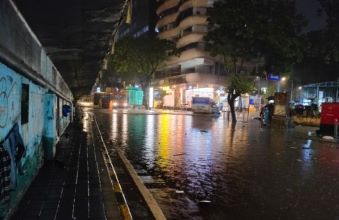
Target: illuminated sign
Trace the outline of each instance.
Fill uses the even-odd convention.
[[[271,72],[268,76],[268,80],[273,81],[279,81],[280,80],[280,76],[278,75],[273,75]]]

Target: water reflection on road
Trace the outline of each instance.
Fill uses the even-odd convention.
[[[208,116],[175,115],[167,114],[154,115],[136,114],[123,114],[107,112],[96,112],[97,118],[106,138],[112,140],[113,146],[124,149],[127,156],[135,166],[144,169],[149,175],[163,179],[168,187],[184,191],[185,195],[196,203],[200,211],[184,218],[227,219],[339,219],[339,152],[336,148],[336,144],[311,140],[307,136],[308,128],[284,129],[260,128],[258,121],[249,119],[249,122],[240,122],[233,128],[223,117],[215,118]],[[188,211],[183,207],[177,206],[178,213]],[[211,201],[211,203],[198,203],[202,200]],[[181,218],[174,215],[169,218]]]

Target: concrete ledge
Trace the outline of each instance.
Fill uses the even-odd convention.
[[[153,215],[156,220],[165,220],[166,218],[158,204],[150,192],[145,185],[144,185],[142,180],[134,169],[132,165],[121,150],[117,150],[119,156],[123,162],[123,163],[125,167],[128,171],[135,184],[139,190],[144,199]]]

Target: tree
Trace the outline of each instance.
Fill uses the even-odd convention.
[[[338,63],[339,61],[339,16],[338,12],[339,8],[339,1],[333,0],[317,0],[321,3],[321,8],[320,12],[324,13],[326,16],[326,20],[327,24],[326,27],[320,30],[308,33],[308,47],[305,55],[314,60],[327,64]]]
[[[300,35],[301,28],[305,23],[302,17],[296,14],[293,0],[280,1],[274,0],[222,0],[214,3],[214,7],[208,10],[209,21],[211,29],[206,36],[207,48],[212,55],[222,57],[227,71],[232,74],[231,81],[228,91],[229,96],[228,98],[231,110],[234,111],[234,101],[244,90],[243,85],[248,85],[248,78],[240,75],[251,72],[250,67],[244,68],[244,64],[253,62],[257,59],[263,59],[267,72],[276,71],[286,71],[293,63],[302,61],[302,55],[303,39]],[[232,121],[236,123],[235,113],[232,111]]]
[[[232,121],[234,124],[236,121],[236,117],[234,103],[236,98],[240,97],[241,95],[242,94],[250,92],[254,89],[254,86],[252,78],[251,76],[240,74],[235,74],[231,76],[230,84],[228,87],[228,94],[227,99],[230,106]]]
[[[145,92],[156,72],[162,65],[169,56],[174,53],[174,48],[175,48],[173,43],[165,40],[144,36],[136,38],[127,37],[119,40],[115,46],[115,49],[109,60],[109,67],[114,69],[115,71],[121,78],[130,83],[137,83],[141,84],[144,91]],[[146,102],[145,98],[143,102]]]

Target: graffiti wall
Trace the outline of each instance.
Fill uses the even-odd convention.
[[[21,94],[21,76],[17,74],[13,71],[4,65],[0,63],[0,140],[4,139],[7,134],[15,122],[19,122],[20,118],[20,112],[21,104],[20,106]]]
[[[35,147],[41,144],[43,132],[44,124],[44,95],[47,91],[43,88],[38,86],[31,82],[29,82],[29,109],[28,107],[29,112],[28,123],[23,128],[27,128],[27,132],[23,131],[25,135],[24,141],[26,142],[28,156],[29,156],[33,155],[36,150]]]
[[[45,50],[15,6],[13,1],[4,0],[0,0],[0,122],[0,159],[2,163],[0,163],[2,172],[0,176],[1,187],[0,194],[0,219],[7,219],[10,215],[28,187],[34,179],[45,160],[54,158],[58,136],[61,135],[70,122],[70,117],[66,116],[59,117],[57,110],[60,108],[57,103],[59,99],[64,103],[66,99],[70,104],[73,100],[73,94],[47,54]],[[57,133],[57,127],[62,131]]]
[[[58,135],[56,131],[58,125],[60,127],[60,136],[69,124],[71,119],[70,115],[65,116],[62,111],[65,105],[70,105],[70,103],[65,101],[47,89],[38,85],[2,63],[0,63],[0,141],[1,145],[5,150],[14,129],[21,138],[24,151],[19,161],[15,162],[15,166],[11,166],[12,173],[10,178],[15,179],[15,187],[11,189],[9,199],[7,203],[0,203],[0,219],[3,219],[13,208],[17,204],[26,188],[28,187],[45,160],[46,159],[53,159],[55,152],[56,142]]]
[[[19,129],[22,135],[24,143],[27,147],[26,156],[31,156],[35,150],[34,146],[40,144],[42,136],[44,123],[43,110],[44,102],[43,98],[46,90],[23,77],[6,66],[0,63],[0,129],[0,140],[3,140],[7,135],[15,123],[20,124]],[[22,109],[22,84],[28,85],[29,96],[27,109]],[[28,117],[28,123],[22,123],[21,118],[21,110],[27,111]]]

